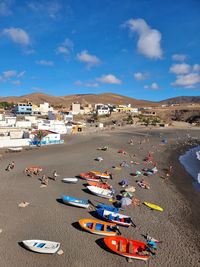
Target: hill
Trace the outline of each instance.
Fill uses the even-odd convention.
[[[159,105],[155,102],[140,100],[121,95],[117,94],[110,93],[94,94],[80,94],[65,96],[53,96],[41,93],[33,93],[26,95],[20,96],[0,97],[0,102],[4,102],[3,101],[16,103],[21,102],[31,102],[37,104],[44,103],[42,102],[47,102],[54,106],[58,106],[60,105],[64,107],[68,107],[70,106],[72,102],[78,102],[84,105],[89,104],[103,103],[104,104],[108,103],[113,104],[131,104],[131,105],[136,107],[151,106],[155,106]]]
[[[193,103],[200,104],[200,96],[179,96],[181,97],[170,98],[159,102],[159,103],[164,104],[169,104],[167,105],[176,104],[184,104]]]

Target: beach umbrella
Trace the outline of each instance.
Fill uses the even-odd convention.
[[[121,204],[122,206],[126,206],[131,205],[132,201],[130,198],[124,197],[126,198],[122,198],[121,200]]]

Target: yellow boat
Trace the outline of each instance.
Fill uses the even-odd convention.
[[[147,202],[144,202],[144,204],[148,207],[152,209],[157,210],[162,212],[163,210],[163,208],[155,204]]]

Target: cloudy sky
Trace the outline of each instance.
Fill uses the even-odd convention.
[[[19,95],[36,92],[41,92],[56,95],[65,95],[83,93],[92,93],[113,92],[140,99],[159,100],[175,96],[186,95],[200,95],[200,0],[170,0],[166,1],[154,0],[45,0],[0,0],[0,96]]]

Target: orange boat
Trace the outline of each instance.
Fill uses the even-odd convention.
[[[117,231],[116,224],[104,222],[104,221],[97,220],[91,219],[82,219],[80,220],[79,221],[79,225],[85,230],[91,233],[99,235],[114,236],[118,235],[117,234],[116,229]]]
[[[80,173],[79,175],[81,178],[86,180],[89,181],[99,182],[100,178],[95,175],[95,174],[91,172],[86,172],[88,173]]]
[[[99,187],[105,189],[111,189],[112,187],[110,184],[106,183],[96,182],[92,181],[88,181],[88,183],[90,186],[94,186]]]
[[[147,253],[147,248],[146,243],[135,240],[128,239],[120,236],[115,236],[117,237],[105,237],[104,240],[105,245],[112,251],[120,255],[125,257],[130,258],[146,261],[148,260],[150,256],[148,252]]]
[[[109,174],[97,171],[89,171],[98,177],[108,179],[110,178],[110,175]]]

